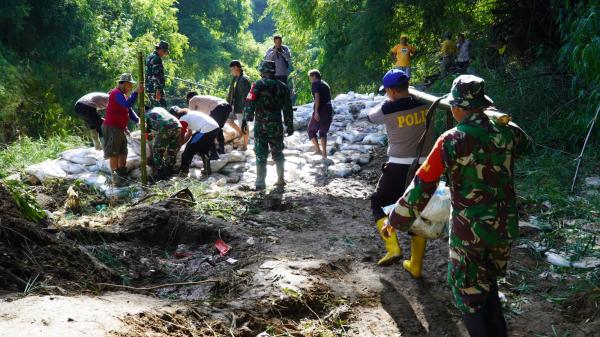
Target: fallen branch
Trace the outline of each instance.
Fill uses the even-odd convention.
[[[573,192],[576,182],[576,181],[580,166],[584,153],[586,147],[597,119],[600,112],[600,105],[599,105],[593,118],[590,122],[590,127],[589,129],[583,145],[582,150],[580,154],[577,158],[577,163],[575,173],[573,179],[571,188],[571,192]]]
[[[213,279],[206,280],[190,282],[170,283],[155,286],[147,287],[134,287],[122,285],[105,283],[97,283],[98,286],[103,287],[116,288],[129,290],[134,291],[149,291],[167,287],[186,286],[197,285],[209,283],[216,283],[221,282],[221,280]]]

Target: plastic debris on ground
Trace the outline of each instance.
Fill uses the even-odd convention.
[[[590,269],[600,267],[600,258],[590,256],[586,257],[583,257],[576,261],[571,261],[571,257],[564,253],[553,250],[548,250],[550,251],[545,252],[546,260],[551,264],[560,267],[569,267],[583,269]]]
[[[224,256],[230,251],[231,247],[221,239],[217,239],[215,242],[215,247],[219,252],[221,256]]]

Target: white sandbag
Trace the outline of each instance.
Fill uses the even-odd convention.
[[[126,163],[126,167],[128,171],[129,172],[141,166],[141,158],[140,156],[133,153],[128,155]]]
[[[223,134],[225,139],[225,143],[227,143],[231,142],[239,136],[237,132],[237,131],[227,124],[225,124],[222,130],[223,130]]]
[[[101,159],[100,161],[99,159],[96,163],[97,166],[99,171],[102,172],[109,174],[113,173],[110,167],[109,160],[105,159]]]
[[[56,160],[46,160],[44,162],[30,166],[25,169],[25,172],[36,177],[39,181],[44,182],[49,179],[63,178],[67,178],[67,173],[58,165]]]
[[[357,120],[367,119],[370,111],[370,108],[366,108],[362,110],[361,110],[357,117]]]
[[[334,99],[334,101],[348,101],[354,98],[355,97],[350,97],[350,95],[348,94],[338,94]]]
[[[211,164],[211,168],[212,172],[218,172],[225,167],[228,163],[228,161],[224,159],[219,159],[217,160],[211,160],[210,162]]]
[[[137,130],[139,131],[130,132],[132,133],[127,137],[128,141],[129,147],[132,151],[134,153],[138,155],[141,155],[141,131]],[[146,142],[146,151],[147,155],[150,155],[151,151],[151,149],[150,142]]]
[[[371,160],[371,154],[367,153],[365,154],[360,153],[357,158],[356,157],[355,161],[353,157],[353,161],[360,165],[364,165],[368,164]]]
[[[77,149],[74,149],[63,152],[58,156],[63,159],[69,161],[73,163],[87,165],[93,165],[99,159],[103,157],[102,152],[97,150],[94,148],[81,148]]]
[[[226,159],[228,163],[234,163],[245,162],[246,160],[246,156],[243,152],[239,151],[232,151],[230,152],[220,156],[226,156],[225,160]]]
[[[368,145],[348,144],[343,144],[340,148],[340,150],[345,151],[358,151],[364,153],[368,153],[372,151],[373,147],[372,145]]]
[[[383,134],[375,133],[371,133],[373,134],[369,134],[363,138],[362,143],[362,144],[377,145],[381,145],[381,146],[385,145],[386,139],[387,141],[387,136]]]
[[[445,182],[441,181],[429,202],[423,210],[420,215],[420,217],[431,222],[445,223],[449,221],[450,214],[451,210],[451,199],[450,191]]]
[[[345,163],[339,163],[328,167],[328,171],[331,173],[335,176],[340,177],[347,177],[353,174],[353,169],[352,165]]]
[[[354,143],[361,142],[367,135],[366,133],[357,131],[355,130],[350,130],[340,133],[340,135],[345,139],[349,141],[347,142]]]
[[[82,172],[86,171],[86,166],[81,164],[77,164],[66,160],[64,159],[60,159],[62,160],[57,160],[56,163],[63,171],[69,175],[73,175],[82,173]]]
[[[129,172],[129,177],[130,179],[138,181],[141,180],[141,167],[138,167]],[[147,175],[148,177],[152,177],[153,173],[153,169],[152,167],[147,165],[146,167]]]

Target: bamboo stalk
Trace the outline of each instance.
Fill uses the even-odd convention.
[[[141,179],[142,185],[147,185],[147,169],[146,138],[145,109],[145,104],[144,100],[145,96],[145,92],[143,92],[138,96],[139,105],[140,117],[139,115],[141,135],[140,139],[141,173]],[[145,88],[144,68],[143,54],[140,50],[138,53],[138,67],[139,85]]]

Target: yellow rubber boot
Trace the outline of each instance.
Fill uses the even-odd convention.
[[[402,257],[401,249],[399,245],[396,232],[391,233],[389,237],[386,238],[382,233],[382,229],[387,218],[388,217],[383,217],[376,222],[378,231],[381,237],[385,243],[387,254],[382,258],[378,261],[378,265],[383,266],[388,266],[392,264],[398,260]]]
[[[410,260],[403,261],[403,267],[415,278],[421,278],[422,276],[423,259],[425,251],[426,245],[427,240],[421,237],[414,235],[411,239],[411,256]]]

